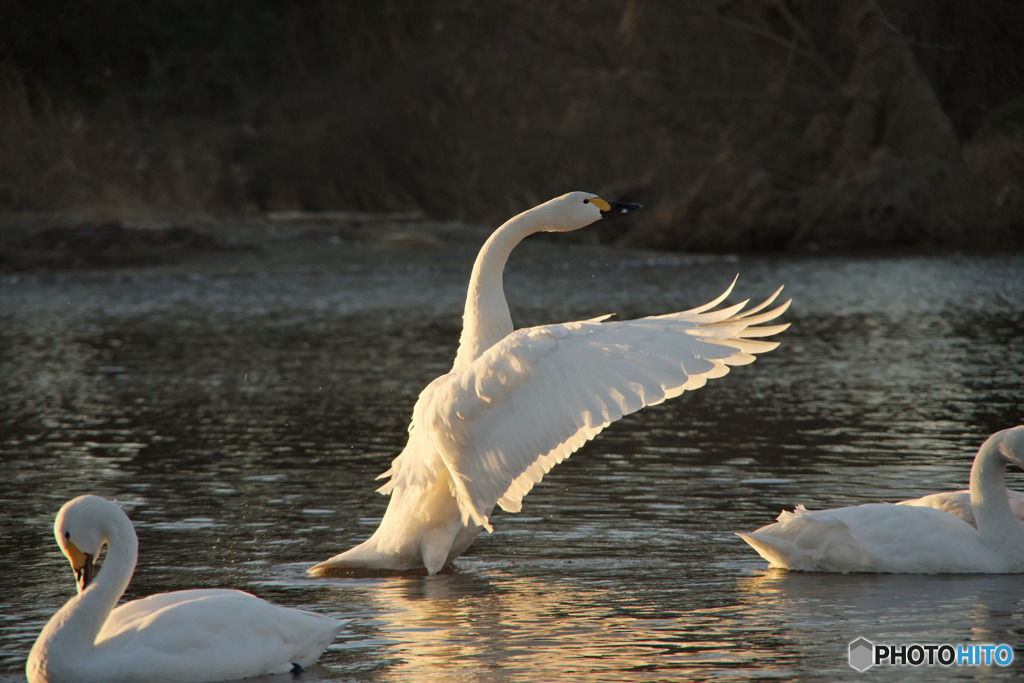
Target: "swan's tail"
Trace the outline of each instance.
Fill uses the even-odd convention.
[[[764,559],[769,563],[769,568],[778,568],[789,569],[788,557],[792,554],[791,544],[782,543],[768,535],[753,532],[749,533],[735,533],[747,543]]]
[[[850,571],[854,567],[870,568],[871,562],[856,535],[844,521],[830,510],[809,511],[799,504],[792,512],[782,511],[775,522],[749,533],[736,534],[757,551],[760,556],[769,562],[769,567],[803,571]]]
[[[395,555],[381,552],[377,549],[377,540],[373,537],[348,550],[315,565],[306,570],[309,576],[324,577],[344,577],[365,576],[369,575],[378,576],[386,574],[405,574],[411,570],[407,567],[395,565]],[[427,571],[421,568],[422,573]]]

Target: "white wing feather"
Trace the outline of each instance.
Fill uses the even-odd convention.
[[[731,288],[710,303],[682,312],[633,320],[604,322],[605,318],[517,330],[486,351],[471,364],[437,379],[423,391],[414,410],[409,444],[385,475],[393,478],[379,490],[386,494],[396,487],[419,486],[434,480],[438,467],[447,467],[465,524],[470,520],[490,530],[489,516],[496,503],[507,511],[519,511],[522,499],[554,465],[564,460],[609,424],[630,413],[704,385],[708,379],[724,376],[731,366],[753,362],[753,354],[773,350],[779,343],[754,339],[783,331],[789,324],[752,327],[779,317],[790,302],[761,313],[781,292],[743,313],[746,302],[712,311],[727,296]]]

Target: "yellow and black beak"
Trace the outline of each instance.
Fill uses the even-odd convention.
[[[76,577],[76,582],[79,593],[83,592],[93,580],[94,574],[94,560],[93,555],[83,552],[72,542],[68,541],[65,546],[64,550],[69,560]]]
[[[638,203],[610,202],[597,197],[588,200],[599,208],[602,217],[605,217],[627,213],[631,211],[641,209],[642,205]]]

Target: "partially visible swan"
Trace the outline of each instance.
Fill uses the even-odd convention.
[[[56,539],[75,572],[79,592],[50,619],[33,646],[25,668],[29,682],[113,683],[118,681],[177,682],[215,681],[278,673],[295,672],[314,663],[340,630],[343,623],[322,615],[271,604],[248,593],[235,590],[202,589],[157,594],[114,607],[130,581],[137,559],[137,538],[130,520],[115,503],[94,495],[84,495],[67,502],[58,513],[54,527]],[[94,561],[105,543],[109,547],[101,570],[94,575]]]
[[[751,363],[755,353],[773,350],[779,343],[757,339],[783,331],[789,324],[757,326],[781,316],[790,302],[764,312],[780,292],[746,312],[746,302],[715,310],[733,288],[708,303],[687,311],[629,321],[606,322],[608,317],[515,330],[503,291],[502,274],[511,250],[527,236],[540,231],[566,232],[584,227],[602,218],[638,209],[640,205],[605,201],[592,193],[572,192],[517,215],[498,228],[484,244],[475,262],[468,287],[460,345],[451,371],[428,384],[415,403],[406,447],[382,476],[391,479],[378,490],[392,497],[377,531],[364,543],[308,569],[311,575],[327,575],[369,571],[439,570],[463,552],[483,529],[491,530],[490,515],[495,505],[509,512],[519,512],[522,499],[548,471],[620,417],[705,385],[707,379],[725,376],[730,366]]]
[[[970,476],[970,502],[977,528],[955,515],[927,506],[879,503],[810,512],[799,504],[792,513],[783,511],[776,522],[748,534],[738,534],[774,567],[802,571],[916,573],[1024,573],[1024,524],[1013,514],[1004,481],[1005,466],[1009,461],[1024,469],[1024,425],[995,433],[984,442],[975,457]]]

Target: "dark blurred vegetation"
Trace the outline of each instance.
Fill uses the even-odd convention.
[[[427,216],[494,223],[557,194],[580,188],[647,205],[622,236],[624,224],[595,227],[596,236],[651,246],[686,249],[838,248],[905,245],[981,247],[1024,245],[1024,4],[1015,0],[896,0],[877,4],[872,0],[365,0],[352,2],[263,0],[5,0],[0,6],[0,211],[8,217],[39,213],[91,218],[254,217],[273,210],[422,210]]]

